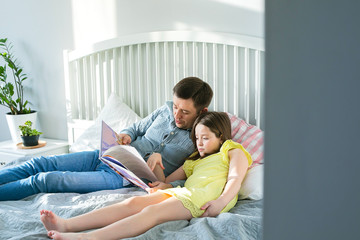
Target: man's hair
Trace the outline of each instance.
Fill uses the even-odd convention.
[[[194,103],[194,107],[199,111],[209,106],[211,102],[213,96],[213,92],[209,84],[200,79],[196,77],[188,77],[183,79],[176,84],[173,89],[173,94],[175,94],[178,98],[187,99],[192,99]]]
[[[221,139],[221,140],[223,144],[226,140],[231,139],[231,123],[228,114],[224,112],[217,112],[209,111],[207,112],[201,113],[196,119],[193,125],[191,133],[191,138],[195,147],[196,148],[197,148],[196,143],[196,136],[195,129],[198,124],[202,124],[210,129],[210,131],[214,133],[216,137]],[[195,153],[191,155],[188,159],[192,160],[196,160],[200,157],[199,152],[195,152]]]

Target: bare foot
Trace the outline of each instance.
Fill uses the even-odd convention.
[[[61,240],[81,240],[81,239],[85,240],[89,240],[91,239],[86,236],[86,233],[63,233],[56,231],[49,231],[48,233],[48,237],[52,238],[50,239]]]
[[[40,213],[40,218],[43,224],[48,231],[52,230],[56,230],[61,232],[65,232],[66,231],[65,220],[56,215],[52,212],[47,210],[41,210]]]

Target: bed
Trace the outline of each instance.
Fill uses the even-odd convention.
[[[215,218],[200,218],[189,221],[176,221],[160,224],[134,239],[262,239],[262,212],[263,202],[262,198],[263,164],[263,121],[264,57],[264,44],[263,39],[235,34],[208,32],[167,31],[136,34],[100,42],[80,49],[64,51],[64,62],[66,90],[66,102],[68,126],[68,136],[71,152],[95,149],[99,147],[100,139],[100,123],[102,119],[117,131],[144,117],[172,97],[172,87],[181,79],[188,76],[197,76],[210,84],[214,91],[214,97],[209,110],[224,111],[228,113],[232,124],[232,135],[234,140],[241,143],[251,153],[254,163],[249,170],[239,193],[239,201],[229,213],[223,213]],[[135,195],[147,194],[136,186],[124,189],[100,191],[86,194],[66,193],[37,194],[19,201],[10,201],[0,202],[0,239],[47,239],[46,232],[39,219],[39,210],[48,208],[63,217],[70,217],[112,204]],[[5,167],[27,160],[19,159]]]

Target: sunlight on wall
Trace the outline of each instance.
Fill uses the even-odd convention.
[[[201,27],[199,27],[192,25],[187,24],[187,23],[177,21],[175,22],[174,23],[174,30],[180,30],[187,31],[191,30],[192,31],[206,31],[206,29]]]
[[[116,37],[117,33],[116,6],[116,0],[98,1],[100,0],[72,0],[72,10],[74,43],[74,47],[78,48],[82,46],[87,46],[93,43],[112,38]]]
[[[263,37],[264,0],[211,0],[203,1],[181,0],[172,0],[174,1],[162,0],[151,1],[145,0],[124,0],[120,1],[116,0],[71,0],[72,8],[72,12],[74,47],[77,48],[90,45],[97,42],[131,34],[138,33],[156,31],[181,30],[190,31],[216,31],[232,33],[239,33],[251,36],[258,36]],[[241,23],[240,26],[233,23]],[[187,14],[183,13],[188,10]]]
[[[260,12],[264,12],[264,4],[265,0],[226,0],[212,0],[212,1],[220,3],[226,4],[237,7],[251,10]]]

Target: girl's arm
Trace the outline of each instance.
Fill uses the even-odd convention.
[[[153,192],[157,191],[159,189],[165,189],[174,187],[169,183],[178,180],[182,180],[186,179],[186,175],[183,169],[183,166],[182,166],[172,173],[167,177],[166,177],[164,182],[157,181],[152,183],[149,183],[149,186],[153,188],[150,189],[150,193]],[[157,167],[160,168],[158,165]],[[154,168],[156,169],[156,167]]]
[[[185,172],[183,168],[183,165],[181,166],[167,177],[166,176],[165,183],[169,183],[177,180],[185,180],[187,178]]]
[[[238,149],[232,149],[228,151],[229,160],[230,158],[229,170],[227,182],[222,193],[217,200],[210,201],[200,208],[205,211],[202,216],[203,217],[211,216],[212,217],[217,216],[225,207],[238,193],[248,168],[248,160],[246,156],[242,150]]]

